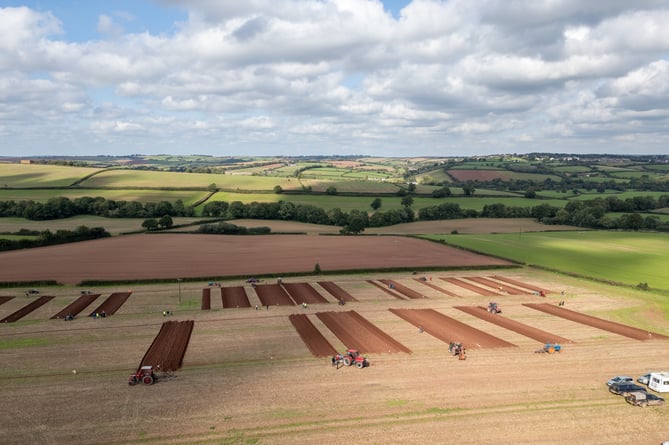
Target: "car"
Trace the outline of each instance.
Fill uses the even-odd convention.
[[[647,373],[637,378],[637,382],[643,384],[648,385],[648,384],[650,380],[650,373]]]
[[[614,383],[609,387],[609,391],[614,394],[626,396],[632,392],[645,392],[645,388],[641,386],[637,385],[633,383],[626,383]]]
[[[607,386],[610,386],[609,387],[614,384],[621,383],[634,383],[634,379],[632,377],[621,375],[612,378],[607,381]]]
[[[643,391],[639,391],[637,392],[632,392],[625,396],[625,401],[633,405],[645,407],[646,406],[661,406],[665,402],[663,398]]]

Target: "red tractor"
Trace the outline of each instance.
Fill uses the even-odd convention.
[[[146,385],[151,385],[158,379],[154,372],[153,366],[143,366],[137,370],[137,371],[130,375],[128,383],[129,385],[133,386],[141,382]]]
[[[331,361],[333,366],[337,366],[338,369],[340,365],[345,366],[350,366],[354,365],[360,369],[369,366],[369,362],[365,357],[361,356],[358,350],[354,349],[349,349],[344,353],[339,355],[339,353],[332,357]]]

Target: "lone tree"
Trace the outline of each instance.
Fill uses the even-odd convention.
[[[412,206],[414,201],[412,197],[410,196],[403,196],[401,200],[401,205],[405,207],[406,208],[408,208]]]
[[[370,205],[371,208],[376,211],[377,210],[382,207],[382,202],[381,198],[375,198]]]
[[[157,220],[153,218],[151,218],[143,221],[142,226],[144,228],[148,231],[152,231],[157,229],[159,225]]]
[[[159,227],[161,227],[167,229],[172,227],[173,225],[173,220],[171,216],[169,215],[163,215],[158,222]]]

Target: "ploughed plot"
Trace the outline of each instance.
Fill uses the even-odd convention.
[[[336,350],[308,318],[306,314],[291,314],[289,319],[305,344],[314,356],[319,357],[326,357],[331,356],[337,353]]]
[[[579,323],[638,340],[663,339],[669,339],[669,337],[641,329],[610,321],[553,305],[548,303],[523,303],[524,306]]]
[[[133,292],[116,292],[118,293],[113,293],[99,306],[90,314],[90,316],[104,312],[107,315],[112,315],[117,312],[120,307],[125,303],[132,293]]]
[[[9,301],[15,297],[11,296],[0,296],[0,305],[1,305]]]
[[[365,280],[369,283],[380,289],[386,293],[394,297],[395,298],[403,300],[407,298],[394,291],[392,289],[389,285],[384,285],[380,283],[373,280]]]
[[[54,298],[54,296],[41,296],[36,300],[30,303],[18,310],[4,318],[0,320],[0,323],[9,323],[14,322],[24,317],[48,302]]]
[[[311,304],[328,303],[327,299],[325,298],[319,293],[308,283],[282,283],[282,285],[296,303],[307,303]]]
[[[549,292],[549,290],[513,279],[502,276],[495,275],[490,277],[495,280],[500,281],[514,285],[529,290],[533,293],[538,293],[544,296]]]
[[[488,289],[483,288],[457,278],[447,277],[441,279],[450,283],[479,294],[485,296],[498,296],[499,294]]]
[[[65,318],[68,314],[72,316],[76,316],[97,299],[101,294],[86,294],[82,295],[73,302],[60,311],[56,314],[51,317],[51,319],[61,319]]]
[[[440,287],[430,282],[425,281],[422,279],[414,279],[414,280],[423,284],[433,289],[453,297],[462,298],[462,297],[446,289]]]
[[[251,307],[251,305],[245,290],[244,286],[233,286],[229,287],[221,287],[221,292],[222,304],[223,308],[230,308]]]
[[[163,323],[159,332],[146,352],[139,365],[138,370],[143,366],[151,365],[158,371],[174,371],[181,368],[194,325],[194,321],[188,320],[186,321],[169,321]]]
[[[211,289],[209,288],[203,288],[202,291],[201,306],[201,310],[210,310],[211,308]]]
[[[394,353],[399,352],[412,353],[409,349],[381,330],[366,319],[354,311],[346,311],[342,312],[320,312],[315,314],[342,342],[348,348],[358,349],[362,353]]]
[[[287,306],[291,306],[296,304],[285,290],[280,284],[264,284],[255,286],[255,290],[263,306],[272,305]]]
[[[393,289],[411,299],[418,299],[427,298],[426,296],[393,280],[381,279],[379,281],[384,284],[388,286],[392,286]]]
[[[479,348],[488,348],[511,347],[515,345],[506,341],[479,330],[443,314],[432,309],[388,309],[394,314],[442,341],[446,343],[456,342],[461,343],[468,349]]]
[[[350,302],[357,301],[354,297],[347,292],[334,282],[324,281],[318,281],[317,283],[324,289],[335,297],[337,300],[342,301]]]
[[[484,277],[468,277],[468,279],[482,285],[487,286],[491,288],[499,290],[501,292],[505,292],[512,295],[524,295],[530,293],[528,291],[507,285],[502,285],[498,282]]]
[[[482,319],[496,325],[543,343],[574,343],[570,340],[551,333],[519,322],[505,317],[499,314],[493,314],[483,307],[461,306],[455,306],[455,308],[469,314]]]

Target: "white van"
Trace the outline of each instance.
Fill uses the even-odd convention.
[[[651,372],[648,384],[648,388],[661,393],[669,392],[669,372]]]

